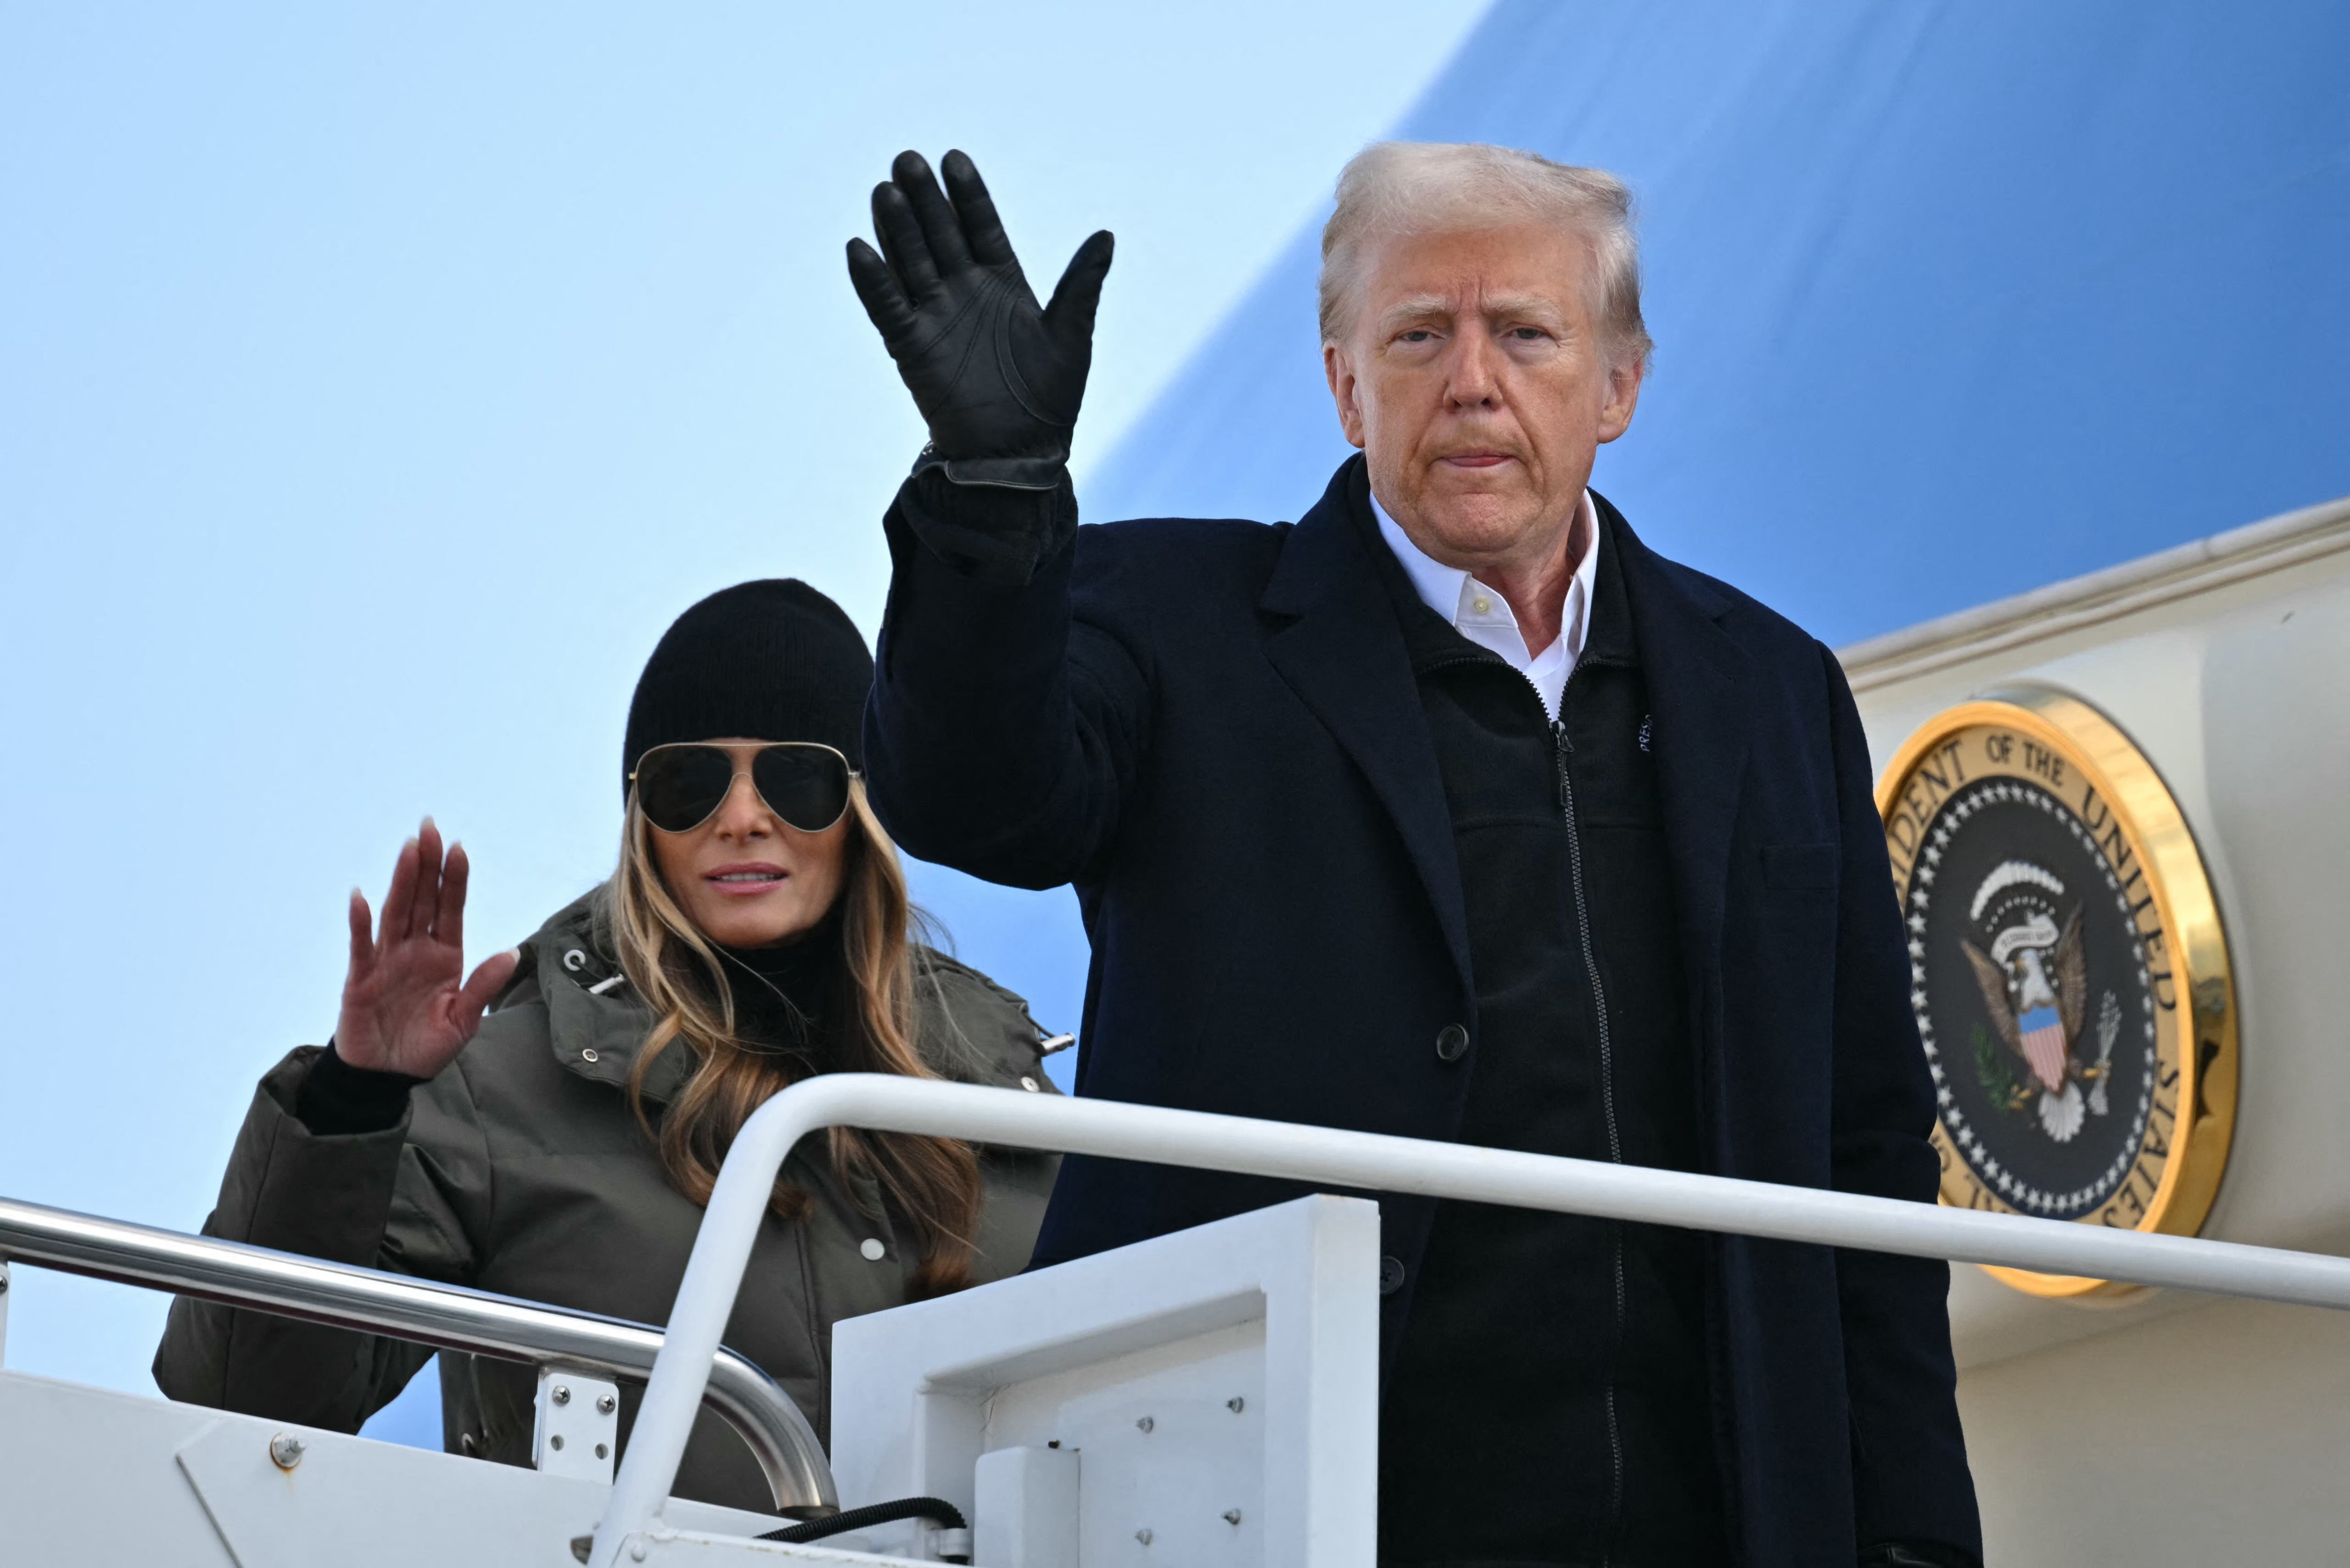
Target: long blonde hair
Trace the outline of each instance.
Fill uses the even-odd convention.
[[[743,1039],[725,959],[671,897],[652,859],[648,822],[630,787],[619,867],[611,885],[610,922],[622,970],[656,1019],[630,1073],[627,1092],[638,1119],[654,1139],[669,1181],[695,1204],[706,1206],[726,1151],[753,1110],[795,1080],[794,1060]],[[861,779],[852,780],[843,891],[837,904],[843,961],[825,1023],[828,1064],[836,1069],[937,1078],[917,1047],[911,930],[916,919],[894,845],[869,808]],[[942,1294],[969,1285],[981,1188],[976,1158],[970,1145],[955,1140],[837,1127],[829,1132],[832,1167],[852,1201],[858,1201],[859,1177],[877,1184],[885,1200],[910,1223],[921,1252],[912,1288],[917,1295]],[[691,1078],[653,1122],[641,1088],[652,1063],[672,1047],[691,1051],[698,1060]],[[786,1220],[805,1218],[813,1204],[809,1194],[778,1178],[770,1208]]]

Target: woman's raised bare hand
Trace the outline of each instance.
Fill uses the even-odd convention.
[[[520,958],[512,949],[484,960],[463,983],[463,917],[469,867],[462,845],[450,845],[444,860],[440,833],[429,816],[400,852],[382,910],[380,932],[371,936],[370,909],[361,891],[353,889],[349,906],[350,957],[334,1049],[352,1067],[432,1078],[454,1057],[478,1029],[485,1008],[512,978]]]

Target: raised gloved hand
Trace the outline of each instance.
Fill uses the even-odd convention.
[[[872,207],[880,253],[856,238],[847,244],[850,278],[930,428],[928,461],[942,463],[953,482],[1045,490],[1060,483],[1090,364],[1092,327],[1115,242],[1107,231],[1096,232],[1077,249],[1047,305],[1040,308],[1011,247],[984,184],[968,155],[954,150],[943,159],[944,192],[923,158],[910,150],[893,161],[892,180],[875,188]]]

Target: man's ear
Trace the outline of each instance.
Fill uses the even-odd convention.
[[[1358,385],[1350,357],[1341,346],[1326,341],[1323,348],[1326,380],[1331,391],[1345,437],[1351,445],[1358,449],[1364,447],[1364,424],[1358,393]]]
[[[1601,410],[1597,439],[1602,443],[1613,441],[1626,432],[1632,421],[1645,374],[1645,361],[1635,359],[1616,364],[1610,369],[1607,400]]]

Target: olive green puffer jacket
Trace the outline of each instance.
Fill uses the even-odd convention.
[[[657,1324],[667,1321],[702,1211],[671,1189],[623,1090],[651,1020],[620,974],[591,893],[557,914],[525,945],[518,976],[452,1064],[413,1093],[404,1123],[383,1133],[314,1136],[294,1114],[297,1092],[320,1047],[298,1047],[262,1078],[203,1233]],[[874,1189],[844,1190],[819,1139],[805,1140],[784,1174],[816,1199],[805,1220],[766,1220],[750,1261],[725,1340],[777,1378],[823,1436],[827,1431],[831,1324],[901,1304],[919,1260]],[[153,1371],[172,1398],[349,1432],[396,1395],[433,1352],[422,1346],[182,1298],[174,1303]],[[934,1069],[951,1079],[1054,1093],[1041,1068],[1040,1033],[1020,999],[941,953],[916,950],[920,1048]],[[520,1364],[446,1354],[440,1356],[445,1447],[506,1463],[530,1463],[535,1374]],[[981,1158],[985,1190],[974,1275],[983,1282],[1025,1266],[1056,1168],[1053,1157],[992,1149]],[[683,1497],[772,1512],[772,1501],[754,1456],[728,1427],[705,1409],[693,1433],[675,1490]],[[684,1085],[691,1054],[671,1049],[654,1061],[644,1086],[649,1102],[663,1103]],[[620,1415],[623,1446],[642,1390],[624,1385]]]

